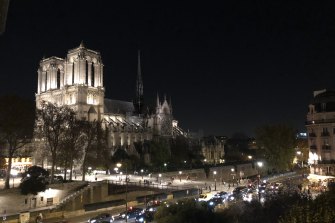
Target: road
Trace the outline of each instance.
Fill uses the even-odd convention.
[[[204,192],[209,191],[209,186],[213,192],[216,184],[216,191],[222,191],[231,192],[236,185],[232,186],[233,185],[224,184],[221,182],[216,182],[212,180],[200,181],[199,180],[195,181],[177,178],[172,182],[172,186],[187,188],[195,188],[204,189]],[[125,211],[125,206],[118,206],[120,207],[110,208],[108,210],[96,212],[96,211],[92,212],[88,212],[81,216],[76,216],[65,219],[69,222],[87,222],[88,219],[97,215],[97,214],[105,212],[110,213],[113,215],[119,214],[120,212]],[[143,180],[148,180],[154,183],[159,185],[160,183],[164,184],[166,182],[171,182],[171,179],[163,176],[158,178],[147,176],[132,175],[128,175],[130,182],[139,182],[139,181],[143,182]],[[125,182],[125,175],[114,175],[98,174],[96,175],[85,175],[87,181],[100,181],[105,180],[120,181]],[[16,187],[19,185],[21,178],[17,177],[10,181],[10,186],[14,185]],[[61,219],[47,219],[43,222],[56,222]],[[0,180],[0,187],[4,187],[4,180]],[[76,180],[82,179],[82,175],[77,175]],[[248,182],[245,180],[239,185],[244,185]],[[284,180],[288,177],[284,176],[281,180]],[[208,191],[205,191],[206,186]]]

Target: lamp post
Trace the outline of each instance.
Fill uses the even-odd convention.
[[[127,203],[128,197],[127,198],[128,194],[128,190],[127,192],[128,188],[127,189],[128,185],[128,178],[127,180],[128,176],[127,169],[127,164],[125,164],[126,170],[126,176],[125,181],[126,181],[125,185],[126,183],[125,191],[126,189],[125,194],[125,205],[126,211],[125,220],[127,223],[127,218],[128,204],[127,205],[128,201]],[[119,169],[122,165],[121,163],[120,163],[118,163],[116,164]]]
[[[257,181],[258,179],[258,199],[260,203],[260,188],[259,190],[260,184],[260,169],[263,165],[263,162],[259,161],[257,163],[258,168],[257,169],[258,174],[257,179],[258,177]]]
[[[216,191],[216,176],[217,172],[215,171],[213,172],[214,176],[214,183],[215,181],[214,186],[214,191]]]
[[[232,174],[231,172],[233,184],[234,186],[234,180],[235,172],[234,174],[235,170],[234,168],[231,168],[231,170]]]
[[[11,170],[11,173],[13,177],[12,176],[13,182],[13,189],[14,187],[14,180],[15,178],[18,174],[19,173],[15,170]]]
[[[301,166],[303,169],[303,152],[299,151],[297,151],[297,155],[299,155],[301,159]]]
[[[143,174],[144,170],[142,169],[141,170],[141,174],[143,180]]]
[[[179,177],[181,183],[181,177],[182,171],[179,171]]]
[[[158,175],[159,179],[159,183],[161,184],[161,180],[162,174],[160,174]]]

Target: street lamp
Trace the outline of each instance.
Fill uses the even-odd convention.
[[[11,169],[11,172],[10,172],[13,177],[12,176],[13,182],[13,189],[14,187],[14,180],[17,175],[18,175],[18,171],[14,169]]]
[[[128,176],[127,169],[127,165],[125,162],[126,172],[126,181],[125,179],[126,183],[126,187],[125,190],[126,188],[125,197],[125,201],[126,213],[125,220],[127,223],[127,219],[128,203],[128,196],[127,198],[128,194],[128,182],[127,178]],[[116,165],[119,169],[122,165],[121,163],[117,163]],[[122,172],[121,173],[122,175]]]
[[[260,169],[263,165],[263,162],[259,161],[257,163],[258,169],[257,167],[258,177],[257,175],[258,179],[258,197],[260,203],[260,188],[259,190],[260,184]]]
[[[161,180],[162,174],[160,174],[158,175],[160,184],[161,184]]]
[[[301,166],[303,169],[303,152],[299,151],[297,151],[297,155],[299,155],[301,159]]]
[[[179,177],[181,183],[181,177],[182,171],[179,171]]]
[[[141,170],[141,174],[143,180],[143,174],[144,170],[142,169]]]
[[[234,174],[235,170],[234,168],[231,168],[231,172],[233,172],[231,174],[233,179],[233,183],[234,185],[234,180],[235,172]]]
[[[214,176],[215,183],[214,186],[214,191],[216,191],[216,176],[217,172],[215,171],[213,172]]]

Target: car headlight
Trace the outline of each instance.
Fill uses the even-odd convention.
[[[214,202],[209,202],[209,205],[212,205],[210,206],[214,205]]]
[[[143,222],[144,220],[144,218],[142,217],[138,219],[139,222]]]

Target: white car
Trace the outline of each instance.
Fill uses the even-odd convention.
[[[204,194],[200,194],[198,199],[196,199],[200,202],[201,201],[207,201],[214,197],[214,194],[212,193],[208,193]]]

